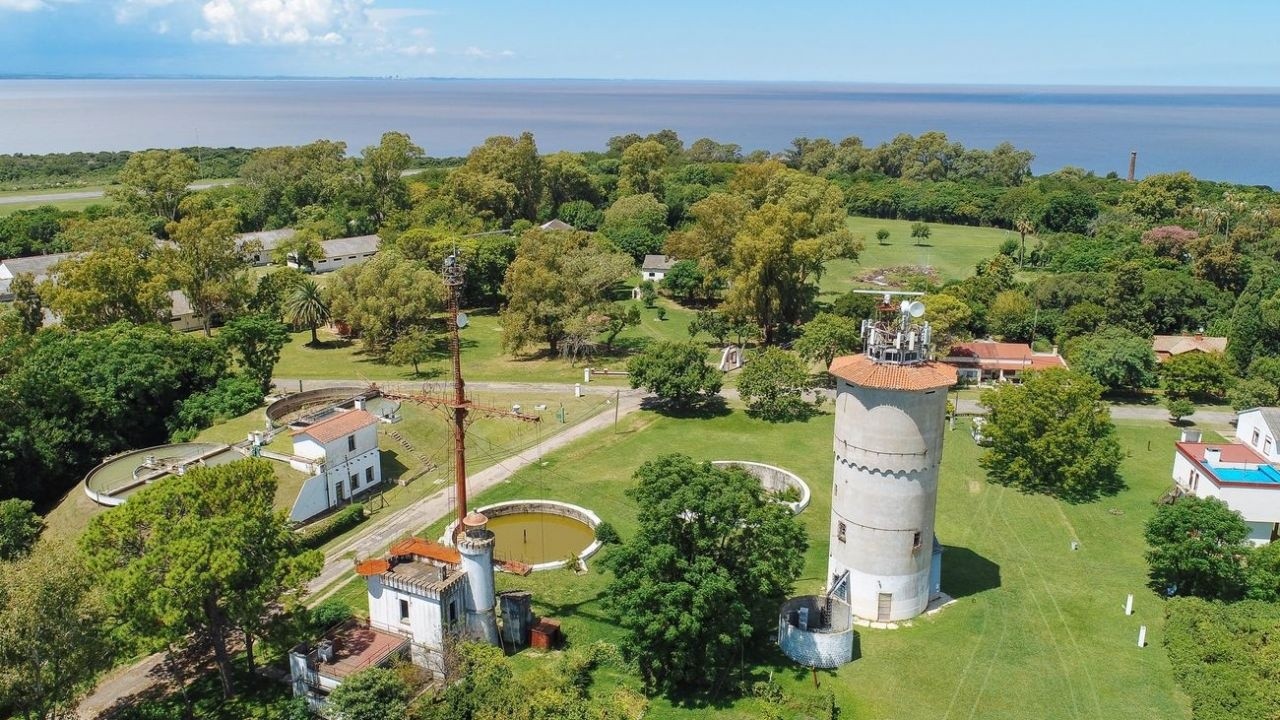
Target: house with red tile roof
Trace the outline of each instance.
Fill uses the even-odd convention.
[[[378,487],[382,483],[381,460],[377,434],[378,417],[358,407],[350,410],[334,409],[332,413],[304,427],[293,432],[293,458],[289,462],[295,469],[312,474],[300,491],[290,515],[290,520],[303,521],[350,501],[357,496]]]
[[[1191,352],[1212,353],[1222,353],[1226,351],[1228,341],[1226,337],[1205,336],[1202,332],[1191,335],[1157,335],[1153,337],[1153,349],[1159,362],[1163,362],[1171,357]]]
[[[1004,381],[1020,381],[1022,374],[1027,371],[1057,367],[1068,368],[1067,363],[1055,348],[1049,353],[1036,352],[1028,344],[999,342],[988,340],[954,343],[946,355],[940,361],[954,367],[960,380],[972,383],[990,383]]]

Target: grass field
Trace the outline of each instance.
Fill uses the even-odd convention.
[[[1187,699],[1176,689],[1161,642],[1162,611],[1158,597],[1146,590],[1141,528],[1168,481],[1170,449],[1178,430],[1162,424],[1122,424],[1119,431],[1128,455],[1122,470],[1129,487],[1118,496],[1076,507],[988,484],[976,462],[979,454],[962,423],[947,438],[939,503],[938,536],[945,546],[943,588],[959,598],[951,608],[899,630],[860,630],[860,659],[836,671],[819,674],[823,688],[834,691],[846,717],[891,718],[1188,718]],[[720,418],[676,420],[645,412],[630,416],[617,433],[599,432],[547,457],[545,465],[532,467],[476,499],[478,503],[533,497],[560,499],[590,507],[627,537],[635,531],[635,507],[624,494],[636,466],[659,453],[679,451],[703,459],[763,460],[798,472],[813,488],[813,503],[800,517],[811,543],[797,592],[817,591],[825,576],[831,468],[830,444],[832,417],[826,414],[798,424],[769,425],[736,411]],[[609,577],[595,568],[581,577],[560,570],[526,577],[499,576],[499,587],[532,589],[538,612],[560,618],[571,642],[617,639],[618,631],[597,601]],[[684,708],[655,699],[652,718],[759,718],[760,709],[748,698],[722,708]],[[769,674],[800,701],[814,694],[809,674],[775,653],[755,670],[761,680]],[[354,582],[340,595],[363,611],[363,586]],[[1135,643],[1139,623],[1149,626],[1148,647],[1139,650]],[[1136,595],[1135,616],[1123,616],[1125,594]],[[516,657],[520,667],[539,665],[540,658],[526,653]],[[634,684],[634,679],[613,673],[600,682]]]
[[[850,289],[868,287],[869,283],[857,282],[854,278],[873,269],[907,265],[925,265],[934,267],[941,280],[959,279],[972,275],[977,262],[996,253],[1001,243],[1009,237],[1018,238],[1017,234],[1003,229],[941,224],[930,224],[931,235],[923,246],[916,246],[910,235],[911,221],[850,217],[847,222],[849,229],[863,237],[864,249],[857,262],[842,260],[829,263],[821,284],[823,295],[842,293]],[[884,245],[879,244],[874,234],[881,228],[889,230],[890,236]]]
[[[602,354],[575,365],[564,359],[540,354],[510,355],[501,348],[501,328],[496,311],[489,309],[469,311],[470,323],[461,333],[463,366],[466,380],[573,383],[582,381],[584,366],[620,369],[627,363],[623,353],[637,350],[652,342],[664,340],[689,340],[688,326],[696,314],[663,297],[658,304],[667,310],[666,320],[659,320],[654,309],[641,308],[641,324],[622,332],[614,343],[618,354],[611,356]],[[357,343],[347,342],[324,330],[319,335],[325,347],[309,347],[310,332],[295,333],[283,351],[274,372],[276,377],[296,379],[358,378],[372,380],[415,380],[412,366],[387,363],[366,354]],[[443,347],[438,358],[422,364],[423,379],[437,379],[447,375],[447,354]],[[625,386],[625,377],[601,378],[592,381]]]

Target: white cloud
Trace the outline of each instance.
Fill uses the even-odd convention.
[[[197,39],[231,44],[298,45],[308,44],[331,45],[344,44],[352,34],[359,32],[371,23],[367,10],[372,0],[207,0],[200,10],[205,26],[192,34]]]
[[[468,46],[461,54],[467,57],[484,60],[498,59],[514,57],[515,53],[511,50],[493,51],[486,50],[473,46]]]
[[[154,9],[172,4],[175,0],[119,0],[115,5],[115,17],[118,23],[126,23],[134,21],[144,17]]]
[[[4,11],[31,12],[39,10],[49,9],[55,5],[79,1],[77,0],[0,0],[0,11]]]

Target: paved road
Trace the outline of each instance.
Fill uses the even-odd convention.
[[[105,191],[101,189],[95,190],[86,190],[62,192],[48,192],[19,195],[0,196],[0,205],[9,204],[24,204],[54,202],[68,200],[93,199],[100,198],[105,195]],[[188,187],[193,190],[201,190],[220,185],[230,184],[235,181],[227,180],[214,183],[209,182],[195,183]]]
[[[418,531],[452,512],[447,487],[400,510],[368,522],[358,534],[325,553],[325,566],[319,576],[309,584],[310,602],[318,602],[339,589],[352,572],[351,556],[366,558],[382,552],[393,540]],[[118,668],[106,677],[80,705],[77,716],[82,720],[92,720],[124,699],[137,696],[166,681],[162,666],[165,656],[158,652],[126,668]],[[616,414],[605,411],[553,435],[536,448],[519,453],[468,477],[468,492],[478,494],[508,479],[517,471],[538,461],[542,454],[552,451],[594,431],[610,427]],[[469,388],[499,391],[540,391],[573,392],[573,385],[469,382]],[[621,390],[617,417],[629,414],[640,408],[644,393],[636,390]],[[308,380],[303,384],[308,388],[353,384],[353,380]],[[419,391],[424,383],[379,383],[390,390]],[[598,385],[583,387],[593,394],[614,395],[618,388]],[[296,388],[299,380],[275,379],[278,387]]]

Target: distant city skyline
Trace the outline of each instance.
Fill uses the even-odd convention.
[[[574,2],[351,0],[0,0],[0,75],[199,76],[546,78],[850,82],[860,83],[1272,87],[1280,84],[1280,54],[1270,34],[1280,19],[1280,6],[1143,0],[1121,3],[1088,0],[1050,5],[1002,0],[973,4],[933,1],[868,0],[855,4],[818,0],[788,4],[714,0],[685,4],[663,0],[638,5]]]

